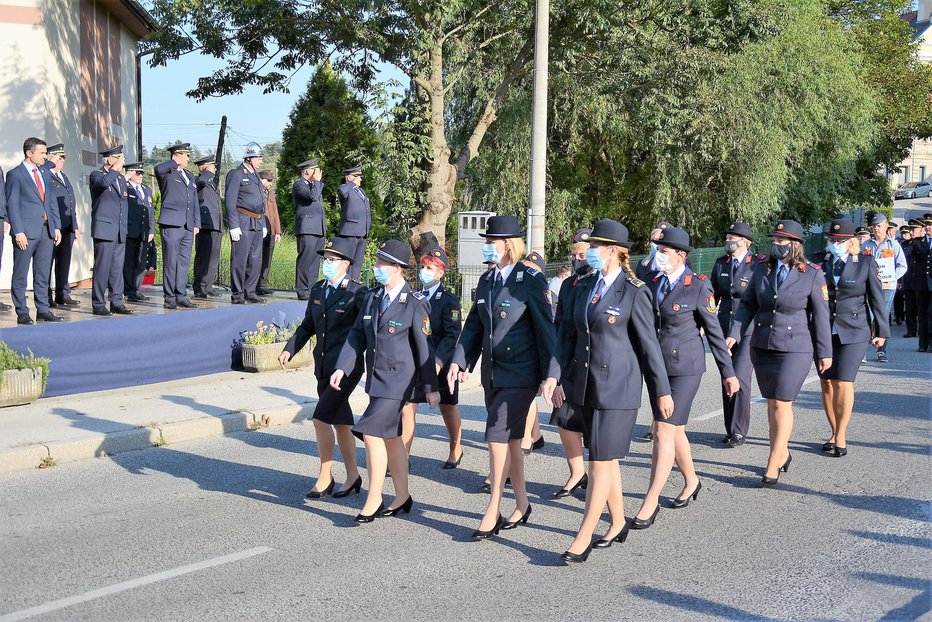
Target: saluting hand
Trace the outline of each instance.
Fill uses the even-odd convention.
[[[279,356],[278,360],[282,369],[284,370],[286,369],[286,365],[290,360],[291,356],[288,351],[283,351]]]
[[[539,394],[542,394],[547,404],[552,407],[554,406],[553,399],[553,395],[557,385],[556,379],[552,377],[548,377],[540,384]]]
[[[430,408],[432,409],[438,406],[440,401],[440,396],[439,392],[433,391],[435,392],[428,392],[426,395],[427,402]]]
[[[674,403],[671,395],[659,396],[657,400],[659,413],[663,419],[668,419],[674,414]]]
[[[740,385],[738,380],[735,376],[723,378],[723,383],[727,396],[730,397],[737,393],[740,389]]]
[[[828,357],[819,359],[818,366],[818,372],[823,373],[827,370],[832,366],[832,358]]]
[[[552,398],[552,405],[556,408],[560,408],[566,400],[565,396],[565,392],[562,385],[558,385],[554,390]]]
[[[341,391],[340,384],[345,375],[344,371],[338,369],[331,375],[330,380],[330,387],[336,390]]]

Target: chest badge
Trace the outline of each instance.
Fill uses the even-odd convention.
[[[611,324],[615,324],[617,321],[617,317],[614,315],[609,315],[607,319],[608,323]]]
[[[507,312],[503,310],[503,311],[500,312],[500,318],[505,319],[507,316]]]
[[[749,278],[745,277],[740,278],[740,283],[741,287],[747,287],[749,283]]]
[[[516,275],[516,282],[523,282],[524,273],[522,272],[518,272]]]
[[[673,311],[677,311],[678,312],[681,308],[682,307],[678,304],[673,304],[672,307]]]

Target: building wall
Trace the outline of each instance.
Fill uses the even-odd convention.
[[[135,71],[136,38],[94,0],[0,0],[0,162],[5,171],[23,161],[22,141],[29,136],[38,136],[50,143],[63,142],[67,151],[65,171],[75,188],[78,222],[83,236],[75,245],[69,280],[73,283],[91,278],[93,247],[90,235],[90,198],[88,182],[90,172],[101,164],[97,152],[125,141],[128,162],[135,158],[136,96]],[[12,242],[5,235],[2,265],[0,269],[0,289],[9,289],[12,270]]]

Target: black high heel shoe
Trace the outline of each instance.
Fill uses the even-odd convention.
[[[480,488],[480,492],[491,493],[491,483],[487,481],[482,484]],[[512,486],[511,482],[510,477],[506,478],[505,488],[511,488]]]
[[[562,488],[553,494],[553,498],[557,499],[566,497],[572,495],[577,488],[587,489],[588,483],[588,475],[584,473],[584,474],[570,489]]]
[[[495,525],[491,530],[485,531],[477,530],[473,532],[472,537],[478,540],[487,540],[498,534],[503,524],[503,518],[500,514]]]
[[[654,524],[656,518],[659,512],[660,507],[659,502],[653,513],[648,519],[644,520],[636,517],[632,519],[630,527],[632,529],[639,530],[646,529],[650,527]]]
[[[445,461],[442,467],[444,469],[454,469],[460,465],[463,457],[464,451],[461,451],[460,457],[454,462],[449,461]]]
[[[359,475],[353,484],[350,488],[343,490],[337,491],[331,495],[335,498],[343,498],[347,496],[352,492],[359,494],[361,487],[362,481]]]
[[[772,486],[777,484],[779,480],[779,474],[781,470],[786,473],[792,460],[791,454],[788,454],[788,457],[786,461],[783,466],[778,469],[776,478],[771,478],[764,474],[761,482],[762,486]]]
[[[833,453],[833,457],[841,457],[846,456],[848,452],[846,447],[840,447],[836,446]]]
[[[522,452],[526,455],[530,455],[534,451],[542,449],[546,444],[546,443],[542,436],[535,441],[534,440],[530,448],[522,448]]]
[[[335,481],[333,479],[324,491],[317,491],[313,490],[306,494],[305,498],[312,499],[318,499],[324,496],[329,495],[333,492],[335,485]]]
[[[592,547],[598,549],[603,549],[611,547],[614,542],[622,544],[626,541],[629,532],[629,528],[625,527],[616,537],[609,539],[602,538],[596,541],[592,544]]]
[[[514,521],[506,521],[502,524],[501,529],[504,530],[510,530],[516,528],[520,524],[526,524],[531,513],[532,507],[529,502],[528,507],[522,516],[518,520]]]
[[[586,562],[593,548],[593,544],[591,544],[580,554],[576,554],[566,551],[561,555],[561,559],[569,564],[572,563],[581,563]]]
[[[832,442],[827,442],[822,445],[822,448],[821,448],[823,452],[833,452],[836,448],[836,444]]]
[[[369,515],[358,514],[354,519],[357,523],[369,523],[373,522],[376,518],[380,518],[384,509],[384,503],[380,503],[380,505],[377,509],[373,514]]]
[[[702,487],[701,479],[699,480],[697,486],[691,495],[687,495],[685,499],[676,498],[672,501],[670,507],[677,509],[687,507],[690,501],[690,497],[693,500],[697,500],[700,491]]]
[[[413,504],[413,500],[410,494],[406,501],[400,506],[394,509],[390,508],[385,510],[381,512],[381,517],[394,517],[402,511],[406,514],[409,513]]]

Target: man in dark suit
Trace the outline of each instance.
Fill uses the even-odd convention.
[[[124,268],[124,292],[127,300],[134,302],[141,302],[150,298],[139,292],[146,269],[149,245],[154,240],[155,222],[152,190],[143,184],[143,164],[139,162],[126,165],[128,218]]]
[[[232,245],[230,262],[232,298],[232,304],[263,303],[264,299],[259,297],[256,292],[262,266],[262,242],[269,229],[264,226],[265,198],[258,171],[264,161],[261,147],[255,143],[248,143],[242,164],[228,171],[225,183],[225,203],[228,224]]]
[[[0,221],[2,221],[2,235],[5,239],[5,236],[9,235],[10,229],[6,207],[5,186],[5,176],[1,167],[0,169]],[[5,312],[10,311],[12,307],[4,303],[0,302],[0,311]],[[2,259],[2,255],[3,247],[2,238],[0,238],[0,259]]]
[[[55,279],[54,298],[50,289],[50,307],[73,307],[80,305],[79,301],[72,299],[70,295],[71,290],[69,280],[73,243],[81,238],[76,213],[76,201],[74,189],[69,179],[63,170],[66,156],[63,144],[59,143],[48,148],[48,160],[44,166],[50,175],[51,187],[59,212],[62,237],[61,243],[55,247],[53,254],[53,272]]]
[[[746,223],[734,221],[725,233],[725,254],[717,259],[713,267],[711,281],[718,310],[718,319],[724,335],[728,335],[741,298],[750,281],[756,265],[767,260],[765,256],[752,254],[749,250],[753,240],[752,228]],[[750,339],[742,339],[731,353],[731,361],[741,390],[729,396],[723,386],[722,393],[726,435],[721,441],[732,448],[744,444],[748,433],[752,390],[751,382],[753,369],[750,358]],[[744,337],[749,337],[752,328],[751,324],[745,329]]]
[[[184,171],[189,162],[190,143],[180,143],[169,148],[171,159],[156,166],[154,171],[161,193],[161,204],[158,222],[162,244],[163,262],[163,292],[166,309],[197,308],[187,297],[187,277],[194,237],[200,232],[200,211],[193,175]]]
[[[124,304],[123,294],[124,288],[123,266],[125,261],[128,211],[126,179],[122,175],[124,168],[123,145],[100,153],[104,158],[103,166],[90,174],[90,188],[92,200],[91,234],[94,242],[94,261],[92,302],[94,315],[108,316],[113,313],[126,315],[132,313]],[[106,296],[110,289],[110,310],[106,306]]]
[[[212,156],[196,161],[199,172],[196,183],[200,212],[201,227],[195,242],[194,273],[193,286],[195,298],[219,297],[221,295],[212,288],[217,276],[222,238],[222,219],[215,158]]]
[[[49,174],[40,168],[46,161],[47,144],[42,139],[31,137],[24,142],[23,150],[25,158],[22,164],[9,171],[6,178],[5,193],[8,215],[14,243],[14,262],[11,286],[13,303],[16,309],[18,324],[28,325],[33,323],[26,301],[27,276],[32,264],[34,300],[37,311],[37,321],[58,322],[61,318],[51,313],[49,305],[49,283],[54,247],[60,243],[61,237],[58,209],[51,191]]]
[[[308,300],[311,285],[317,281],[320,263],[320,252],[323,248],[326,236],[326,219],[322,196],[324,185],[322,181],[322,171],[317,160],[312,159],[299,164],[300,176],[293,186],[292,196],[295,207],[295,232],[297,239],[298,256],[296,262],[295,290],[299,300]]]
[[[341,206],[341,212],[337,236],[353,239],[356,244],[353,261],[351,268],[351,278],[358,281],[361,275],[368,237],[371,227],[371,210],[370,201],[361,187],[362,179],[362,169],[358,167],[353,167],[345,170],[345,183],[338,187],[338,195]]]
[[[922,219],[923,225],[922,235],[914,234],[910,246],[913,264],[917,269],[917,273],[911,281],[917,304],[917,333],[919,341],[918,352],[932,352],[932,214],[925,214]]]

